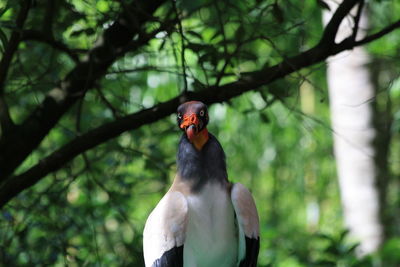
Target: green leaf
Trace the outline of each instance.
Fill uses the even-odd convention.
[[[166,43],[166,39],[163,39],[158,49],[158,51],[161,51],[164,47]]]
[[[251,52],[247,51],[242,51],[239,53],[239,57],[242,59],[252,61],[257,61],[259,57],[255,54]]]
[[[95,32],[96,31],[92,28],[86,28],[88,29],[83,29],[75,31],[72,32],[70,36],[72,37],[76,37],[81,35],[82,34],[88,35],[86,36],[93,35]]]
[[[344,232],[343,230],[341,234],[340,234],[338,242],[341,243],[343,243],[345,238],[348,236],[349,232],[349,230],[344,230]]]
[[[202,35],[194,31],[190,30],[185,32],[187,33],[187,34],[192,36],[200,40],[204,39],[203,38]]]
[[[193,51],[194,52],[198,52],[208,50],[210,49],[210,45],[208,45],[197,43],[190,42],[187,46],[187,48]]]
[[[219,31],[217,31],[211,36],[210,41],[212,41],[217,38],[217,37],[221,35],[221,32]]]
[[[0,10],[0,18],[9,8],[10,7],[8,3],[7,3],[5,7],[1,9]]]

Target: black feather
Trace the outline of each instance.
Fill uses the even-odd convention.
[[[192,192],[198,192],[208,181],[215,181],[220,182],[227,181],[227,175],[225,158],[225,154],[218,140],[213,135],[209,133],[209,139],[199,152],[190,142],[184,133],[182,136],[179,145],[177,156],[177,163],[178,173],[183,180],[191,180],[192,188]]]
[[[158,259],[152,264],[152,267],[183,267],[183,246],[179,246],[181,247],[175,247],[167,251]]]
[[[256,267],[257,265],[257,260],[259,252],[260,241],[259,237],[255,239],[256,238],[250,238],[246,236],[245,238],[246,242],[246,255],[244,259],[241,262],[239,266],[240,267]]]

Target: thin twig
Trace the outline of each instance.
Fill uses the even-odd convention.
[[[354,46],[360,46],[373,41],[380,38],[385,35],[399,28],[400,28],[400,20],[399,20],[394,23],[373,34],[367,36],[361,40],[357,41],[354,42]]]
[[[17,51],[20,40],[21,35],[21,31],[25,22],[26,18],[27,18],[31,3],[31,0],[24,0],[21,5],[19,13],[16,20],[16,25],[15,29],[12,33],[2,58],[0,62],[0,94],[3,94],[4,86],[9,69],[14,53]]]
[[[117,118],[121,116],[118,114],[122,113],[122,112],[112,105],[105,96],[102,91],[97,85],[95,88],[95,89],[97,93],[98,93],[100,98],[104,103],[111,111],[114,117],[115,118]]]
[[[177,17],[178,23],[178,27],[179,33],[181,37],[181,60],[183,77],[184,87],[184,92],[185,94],[188,90],[188,86],[186,76],[186,71],[185,52],[185,38],[184,36],[182,24],[181,17],[176,4],[176,0],[172,0],[174,9]]]
[[[353,41],[356,41],[357,35],[359,29],[359,25],[361,17],[362,11],[363,13],[364,0],[361,0],[358,6],[357,13],[354,19],[353,36]]]
[[[80,62],[79,61],[79,58],[77,54],[77,52],[88,52],[86,51],[82,51],[70,49],[67,45],[60,41],[54,39],[52,36],[42,32],[34,30],[24,30],[23,32],[22,30],[21,40],[26,41],[35,41],[47,44],[48,45],[55,49],[65,53],[76,63]]]
[[[45,33],[46,33],[46,35],[52,38],[53,38],[53,24],[54,18],[56,14],[55,9],[57,2],[57,0],[48,0],[47,3],[45,11],[45,15],[43,19],[42,26],[42,32]]]
[[[1,137],[9,133],[14,126],[14,124],[9,113],[8,106],[4,97],[4,89],[8,73],[12,59],[14,55],[18,48],[19,42],[20,44],[21,31],[28,15],[30,7],[30,0],[26,0],[22,2],[16,21],[15,30],[12,32],[0,62],[0,119]]]
[[[228,53],[227,42],[227,38],[225,32],[224,24],[222,20],[222,13],[219,7],[218,2],[219,1],[214,1],[217,12],[217,16],[219,24],[220,29],[223,37],[223,41],[224,57],[225,63],[222,69],[218,75],[215,85],[217,86],[219,85],[221,80],[224,75],[225,69],[228,65],[231,57],[228,59],[229,54]]]

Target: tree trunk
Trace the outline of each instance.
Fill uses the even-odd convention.
[[[345,223],[350,231],[350,235],[360,242],[359,251],[360,255],[368,254],[377,250],[383,241],[383,228],[381,214],[381,201],[378,180],[379,169],[375,159],[377,155],[376,143],[377,133],[374,124],[374,105],[375,89],[367,65],[370,59],[364,48],[358,47],[350,51],[341,53],[328,59],[327,75],[328,79],[331,119],[332,123],[335,155]],[[336,41],[340,41],[352,34],[354,22],[354,18],[346,18],[339,29]],[[367,25],[366,13],[362,11],[360,19],[360,28],[357,35],[358,39],[366,35],[363,31]],[[331,17],[332,13],[325,11],[324,16],[325,21]],[[356,16],[357,10],[352,13]]]

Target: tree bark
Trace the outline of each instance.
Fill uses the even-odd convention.
[[[375,111],[373,103],[375,96],[375,89],[371,79],[368,67],[369,59],[367,52],[361,47],[357,47],[350,51],[343,52],[329,59],[327,72],[331,115],[334,143],[334,147],[340,190],[345,222],[350,231],[351,236],[360,242],[359,251],[360,255],[368,254],[376,251],[382,243],[384,237],[381,213],[381,202],[378,180],[379,167],[375,160],[378,154],[375,146],[377,134],[374,123],[374,115]],[[367,24],[367,17],[361,5],[354,12],[354,21],[350,18],[344,20],[336,37],[338,41],[354,33],[354,24],[360,24],[358,30],[357,37],[364,37]],[[325,11],[323,19],[327,19],[332,15]]]

